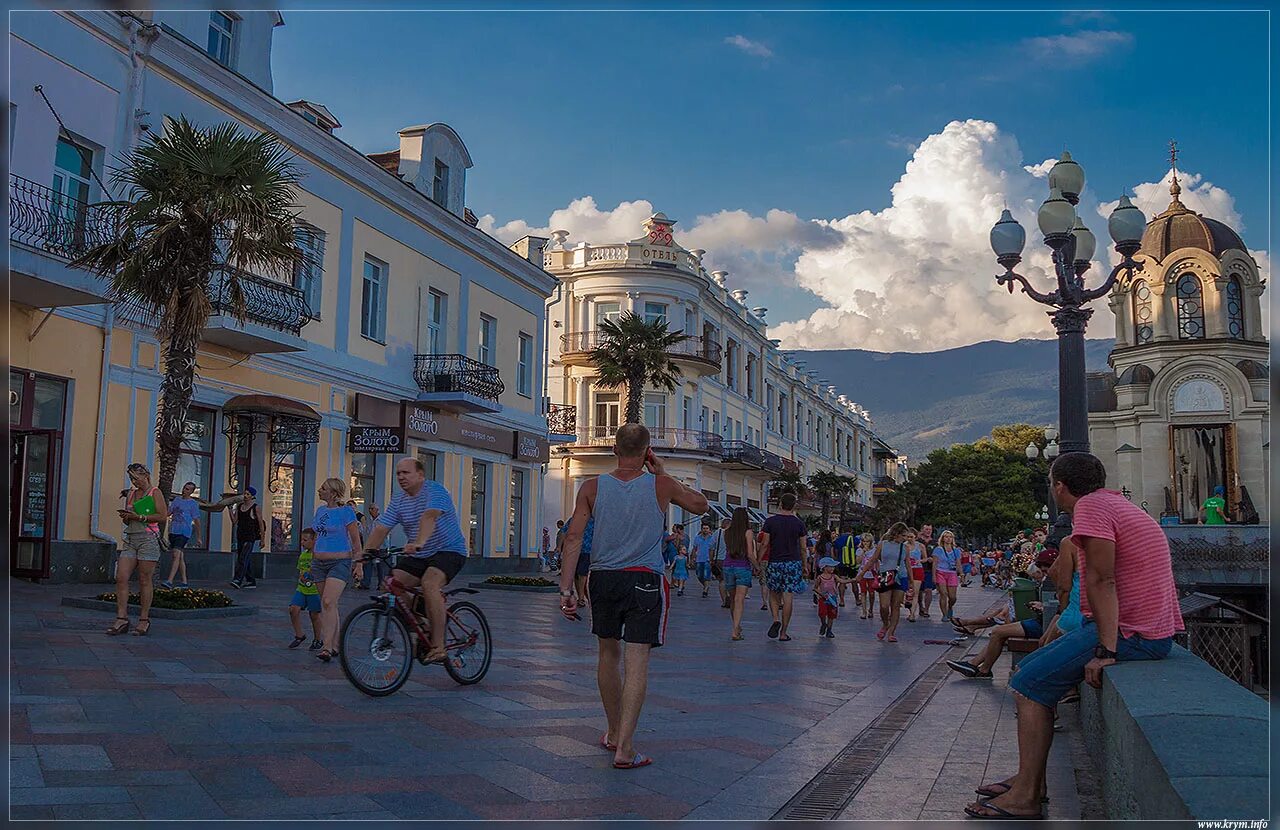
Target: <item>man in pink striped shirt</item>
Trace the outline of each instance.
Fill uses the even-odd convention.
[[[1100,460],[1088,453],[1077,452],[1060,455],[1050,469],[1050,489],[1059,509],[1072,513],[1072,541],[1079,551],[1080,597],[1084,625],[1025,657],[1009,684],[1016,693],[1020,768],[1014,777],[978,788],[977,793],[985,798],[964,808],[968,815],[981,818],[1041,818],[1047,759],[1053,736],[1054,709],[1061,698],[1083,680],[1100,689],[1103,668],[1118,661],[1163,659],[1170,652],[1173,634],[1183,630],[1167,539],[1156,521],[1117,492],[1104,489],[1105,470]]]

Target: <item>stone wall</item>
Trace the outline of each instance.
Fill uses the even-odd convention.
[[[1167,660],[1125,662],[1105,669],[1101,691],[1082,684],[1081,713],[1085,743],[1098,769],[1107,817],[1114,820],[1149,819],[1259,819],[1268,817],[1268,710],[1265,702],[1176,645]]]

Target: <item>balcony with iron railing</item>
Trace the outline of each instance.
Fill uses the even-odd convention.
[[[720,344],[714,340],[692,336],[671,346],[668,353],[673,360],[690,365],[704,374],[716,373],[720,370],[722,359],[722,349]],[[560,340],[561,354],[561,361],[567,365],[588,364],[590,353],[604,342],[604,333],[597,330],[562,335]]]
[[[784,471],[783,459],[776,454],[758,447],[748,442],[739,440],[722,441],[722,460],[726,463],[765,471],[775,475],[780,475]]]
[[[547,415],[548,433],[552,438],[561,437],[571,442],[576,438],[577,424],[577,405],[549,404]]]
[[[117,210],[75,199],[48,186],[10,173],[11,300],[32,307],[47,307],[104,303],[108,297],[108,283],[88,270],[68,267],[65,263],[114,238],[117,221]]]
[[[896,481],[893,477],[886,475],[876,475],[873,479],[873,490],[893,490],[898,486]]]
[[[723,440],[714,433],[697,430],[661,427],[649,427],[652,448],[661,450],[701,454],[718,458],[722,453]],[[581,449],[598,450],[613,448],[618,425],[587,425],[576,428],[575,441],[560,448],[563,453]]]
[[[440,355],[418,354],[415,358],[414,379],[421,392],[416,400],[442,408],[466,412],[498,412],[503,408],[498,401],[505,388],[497,368],[460,354],[446,354]]]

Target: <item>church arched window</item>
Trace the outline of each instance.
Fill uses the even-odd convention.
[[[1140,345],[1150,343],[1153,339],[1152,298],[1150,288],[1145,280],[1137,280],[1132,287],[1132,307],[1135,344]]]
[[[1233,276],[1227,281],[1226,290],[1227,331],[1229,337],[1235,339],[1244,339],[1243,301],[1243,294],[1241,285],[1238,277]]]
[[[1203,300],[1200,280],[1194,274],[1186,273],[1177,280],[1176,287],[1178,326],[1178,339],[1203,339],[1205,334]]]

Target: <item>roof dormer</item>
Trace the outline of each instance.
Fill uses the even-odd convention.
[[[327,133],[332,134],[334,130],[342,126],[338,120],[327,108],[320,104],[301,99],[286,104],[286,106],[320,129]]]

